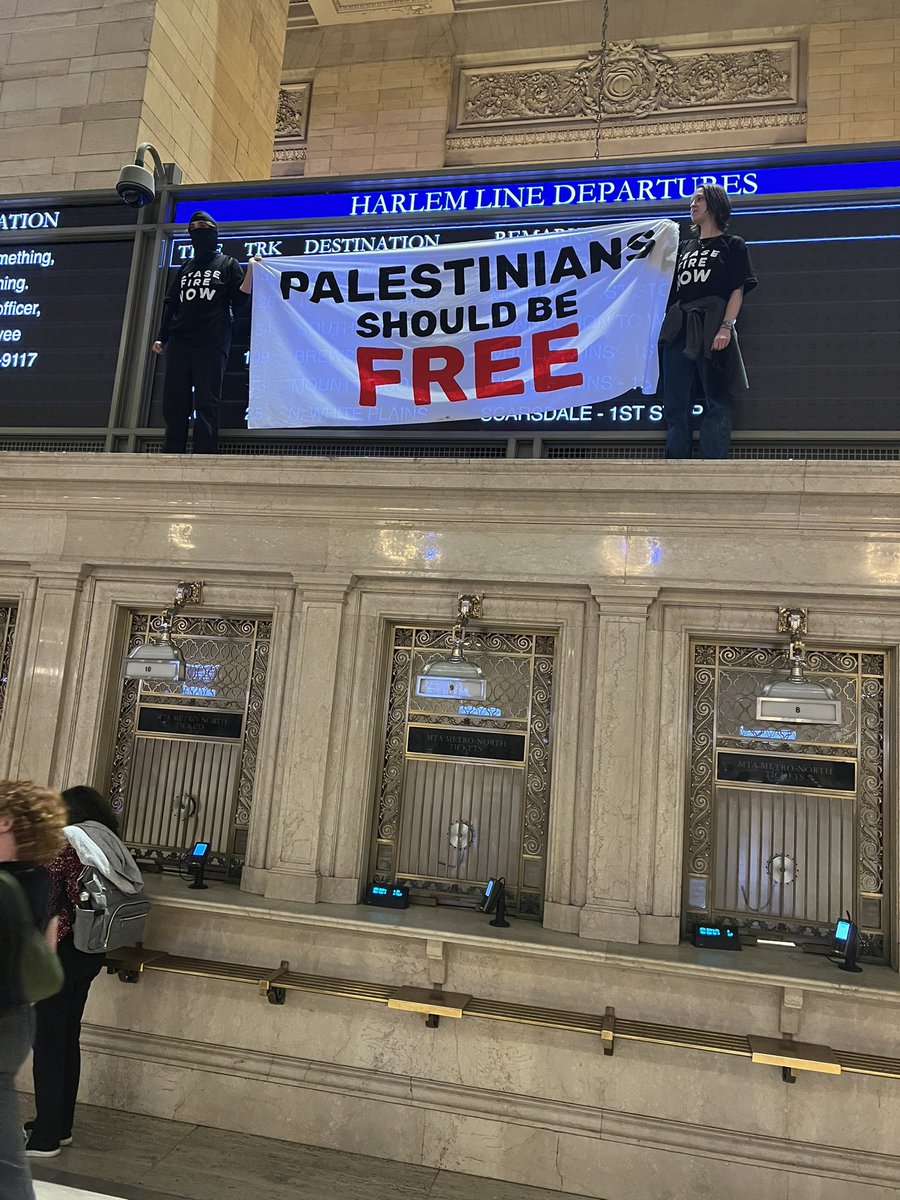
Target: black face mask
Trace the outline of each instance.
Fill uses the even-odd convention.
[[[194,251],[194,256],[198,258],[212,256],[216,251],[218,236],[217,230],[212,228],[202,228],[189,231],[190,238]]]

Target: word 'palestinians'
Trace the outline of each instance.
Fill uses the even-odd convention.
[[[324,270],[311,274],[304,270],[282,271],[280,277],[281,298],[288,300],[292,293],[299,293],[313,303],[329,300],[334,303],[426,299],[431,299],[448,290],[459,297],[475,291],[488,292],[556,285],[567,280],[581,280],[604,269],[621,270],[623,263],[646,258],[656,245],[654,231],[650,229],[631,235],[624,244],[619,236],[610,238],[607,244],[595,240],[588,243],[586,257],[582,257],[573,246],[564,246],[551,258],[544,250],[523,251],[513,256],[497,255],[451,259],[438,263],[399,264],[379,267],[376,272],[377,286],[363,287],[357,267],[347,270],[345,288],[334,271]]]

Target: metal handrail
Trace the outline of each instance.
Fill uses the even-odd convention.
[[[795,1071],[811,1071],[835,1075],[842,1073],[900,1079],[900,1058],[867,1054],[793,1041],[790,1037],[778,1039],[683,1027],[621,1018],[608,1006],[603,1013],[583,1013],[448,993],[441,990],[399,986],[291,971],[288,962],[269,968],[175,955],[138,946],[107,952],[106,967],[124,982],[137,983],[144,973],[155,971],[251,985],[272,1004],[282,1005],[291,991],[385,1004],[389,1007],[424,1015],[429,1026],[436,1027],[441,1016],[476,1018],[549,1028],[599,1037],[606,1055],[612,1055],[617,1041],[631,1041],[740,1057],[762,1064],[781,1066],[785,1082],[795,1082]]]

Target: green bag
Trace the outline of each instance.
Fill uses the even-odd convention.
[[[9,872],[0,871],[0,1009],[34,1003],[55,994],[62,988],[64,980],[63,968],[58,956],[35,926],[29,903],[19,883]]]

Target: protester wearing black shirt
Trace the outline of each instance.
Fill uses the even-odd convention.
[[[664,413],[667,427],[666,458],[691,458],[692,441],[692,409],[698,393],[704,396],[704,416],[700,434],[699,455],[706,460],[727,458],[731,432],[733,394],[747,386],[735,330],[744,295],[757,285],[746,244],[741,238],[726,234],[732,206],[723,188],[708,183],[697,189],[691,202],[692,237],[680,244],[673,287],[674,299],[661,329]]]
[[[240,290],[245,275],[238,261],[217,251],[218,230],[212,216],[200,210],[192,215],[188,227],[194,256],[181,267],[166,296],[161,327],[152,348],[158,355],[165,351],[167,360],[163,399],[163,412],[166,428],[163,450],[167,453],[184,453],[187,445],[188,422],[192,411],[196,412],[193,435],[193,452],[212,454],[218,452],[218,410],[223,378],[231,341],[232,310],[246,303],[248,295]]]

